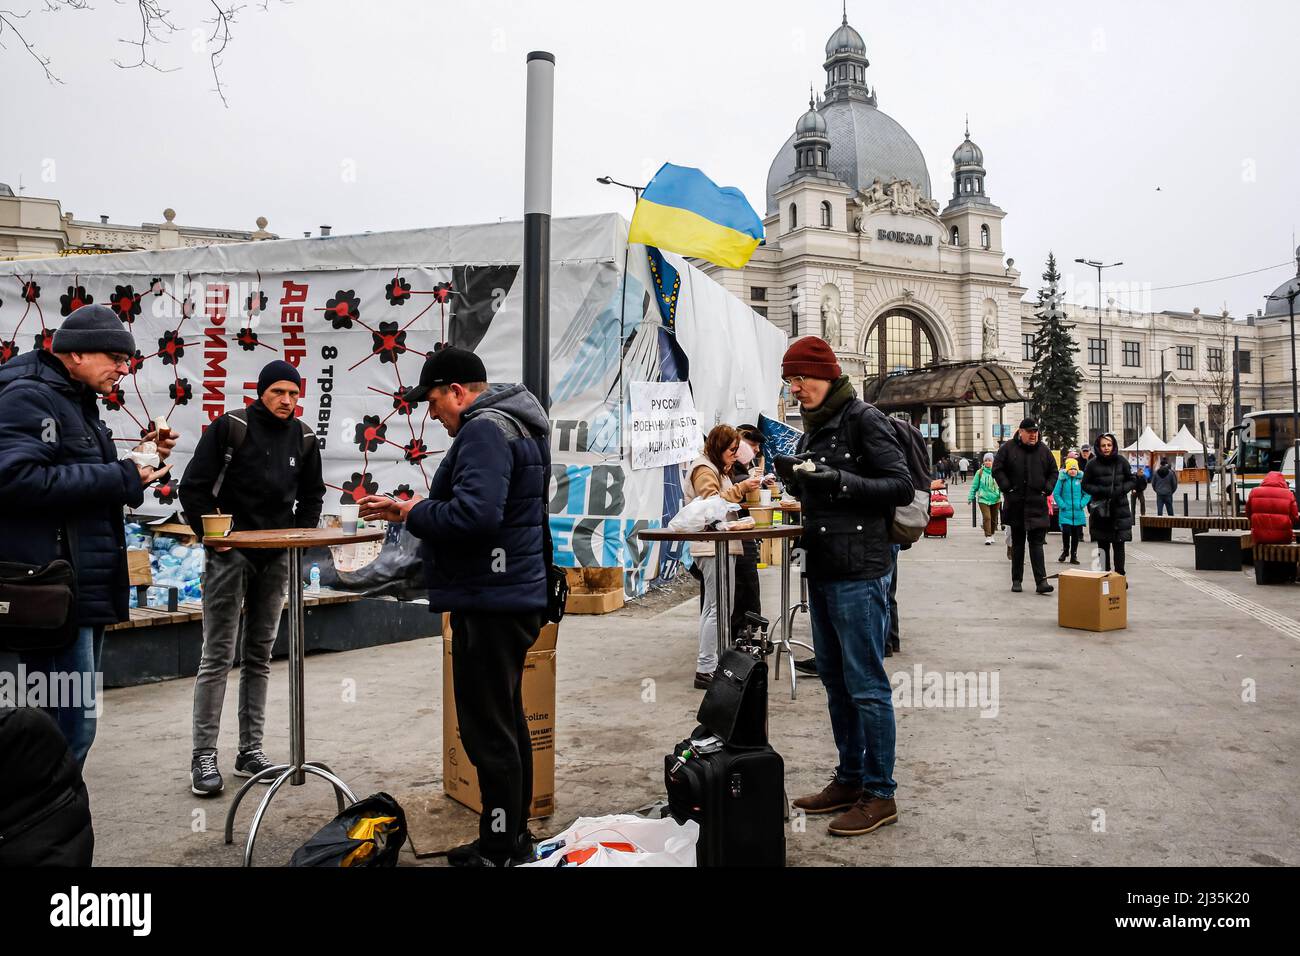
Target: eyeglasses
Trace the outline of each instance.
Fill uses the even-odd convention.
[[[115,367],[121,366],[125,366],[129,369],[131,360],[131,356],[125,355],[118,353],[106,353]]]
[[[788,386],[803,386],[807,377],[803,375],[795,375],[797,376],[785,377],[782,378],[783,383]]]

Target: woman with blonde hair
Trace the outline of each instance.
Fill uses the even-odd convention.
[[[741,439],[739,433],[731,425],[721,424],[714,427],[706,437],[704,453],[689,465],[687,486],[684,490],[684,505],[698,498],[717,496],[729,502],[741,503],[748,492],[759,487],[762,480],[752,477],[735,484],[729,475],[737,459]],[[700,615],[699,644],[694,685],[696,689],[706,689],[712,681],[717,664],[717,616],[720,612],[717,600],[718,567],[713,545],[706,542],[691,542],[690,551],[703,576],[703,602]],[[728,547],[728,560],[733,571],[736,557],[744,552],[741,543],[732,541]],[[732,608],[728,607],[721,612],[730,615]]]

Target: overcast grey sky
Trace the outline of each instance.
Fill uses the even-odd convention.
[[[215,96],[205,53],[193,37],[211,6],[197,0],[170,0],[173,19],[182,29],[153,55],[174,73],[117,69],[110,60],[133,55],[119,39],[139,33],[134,5],[95,0],[95,9],[44,14],[39,0],[6,0],[14,9],[36,8],[22,26],[65,83],[51,86],[7,30],[0,36],[0,180],[59,200],[79,218],[154,223],[172,205],[180,223],[251,229],[258,214],[288,238],[327,223],[341,232],[489,221],[521,215],[525,53],[540,48],[557,54],[555,215],[630,210],[630,193],[593,183],[597,175],[642,182],[663,161],[699,166],[720,184],[740,186],[761,215],[767,168],[807,103],[809,81],[823,89],[823,45],[840,20],[839,0],[719,2],[440,2],[309,0],[244,9],[221,67],[229,109]],[[939,2],[935,0],[850,0],[847,15],[864,37],[881,108],[908,129],[925,153],[937,199],[951,194],[951,157],[969,112],[972,137],[985,151],[988,193],[1006,212],[1004,242],[1032,293],[1050,247],[1089,302],[1096,294],[1074,257],[1126,261],[1114,279],[1150,288],[1200,281],[1290,261],[1300,214],[1295,51],[1300,5],[1283,2]],[[1251,277],[1134,297],[1137,306],[1246,314],[1292,273],[1286,266]]]

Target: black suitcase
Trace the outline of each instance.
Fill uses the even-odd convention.
[[[679,824],[692,819],[701,826],[697,847],[697,865],[703,867],[730,866],[784,866],[786,799],[784,788],[784,761],[768,744],[755,747],[724,746],[713,752],[694,756],[681,763],[678,759],[691,744],[690,740],[679,743],[665,759],[665,782],[670,814]]]

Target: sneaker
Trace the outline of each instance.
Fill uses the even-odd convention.
[[[447,854],[448,866],[472,868],[486,867],[515,866],[532,861],[536,839],[530,832],[526,831],[518,839],[515,850],[504,864],[497,863],[482,853],[479,840],[451,849]]]
[[[867,834],[883,826],[895,823],[898,818],[896,803],[893,799],[882,799],[865,795],[844,813],[832,820],[828,828],[830,834],[838,836],[851,836]]]
[[[1022,585],[1020,581],[1013,581],[1011,588],[1012,592],[1018,593],[1022,592]]]
[[[994,542],[994,538],[990,536],[986,538],[984,542],[986,546],[991,546]]]
[[[708,673],[696,672],[693,685],[695,689],[707,690],[712,684],[714,677],[713,673]]]
[[[192,757],[191,770],[191,789],[194,794],[200,796],[213,796],[223,791],[224,787],[224,781],[217,767],[217,755],[215,751],[198,754]]]
[[[1036,593],[1041,594],[1051,594],[1054,590],[1054,586],[1045,580],[1044,581],[1038,582],[1036,586]]]
[[[810,658],[799,660],[794,660],[793,667],[798,673],[811,676],[817,676],[818,674],[815,657],[808,657]]]
[[[264,770],[268,769],[273,766],[260,749],[241,751],[238,755],[235,763],[234,774],[239,777],[251,777]],[[258,779],[259,783],[268,785],[275,779],[273,775],[269,774]]]
[[[807,814],[813,815],[829,813],[854,806],[862,797],[862,787],[841,783],[834,779],[818,793],[793,800],[793,806]]]

